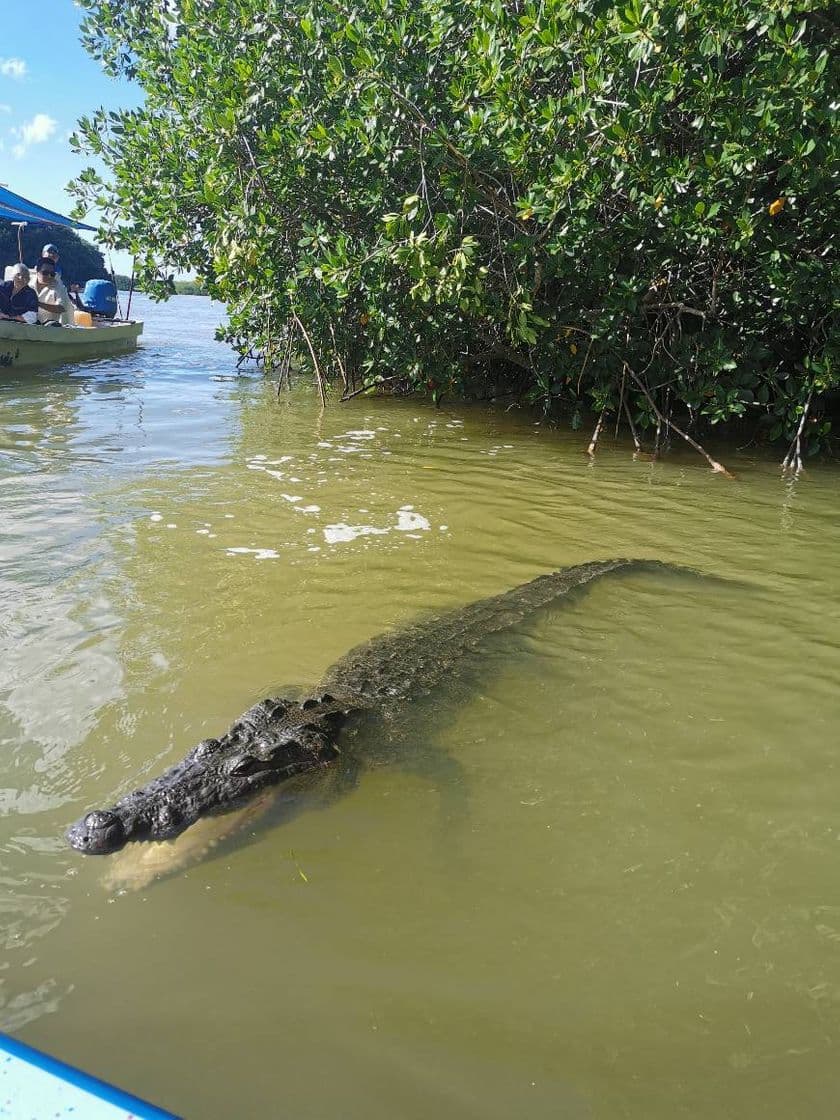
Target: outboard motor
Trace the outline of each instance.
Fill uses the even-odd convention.
[[[117,311],[117,294],[115,285],[111,281],[100,279],[94,279],[86,282],[82,295],[82,303],[85,309],[94,315],[105,318],[113,319]]]

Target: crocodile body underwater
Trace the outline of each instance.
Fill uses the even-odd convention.
[[[222,737],[203,740],[180,762],[107,809],[90,811],[66,832],[71,847],[89,855],[118,852],[128,841],[159,841],[176,837],[205,815],[226,813],[243,805],[266,787],[333,766],[341,756],[343,731],[361,713],[401,719],[404,706],[427,695],[457,674],[487,635],[515,627],[539,609],[608,574],[631,569],[668,572],[691,571],[657,561],[617,559],[579,564],[539,577],[509,591],[376,638],[351,650],[328,671],[311,697],[301,702],[277,698],[264,699],[244,713]]]

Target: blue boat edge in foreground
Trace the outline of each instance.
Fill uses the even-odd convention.
[[[63,1117],[69,1115],[80,1120],[94,1117],[91,1104],[102,1106],[95,1109],[96,1118],[119,1120],[181,1120],[177,1116],[0,1032],[0,1116],[12,1120],[42,1120],[45,1088],[60,1091],[63,1109],[49,1114]],[[75,1105],[70,1097],[78,1097]],[[10,1088],[16,1094],[11,1097]]]

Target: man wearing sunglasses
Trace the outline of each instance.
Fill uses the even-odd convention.
[[[49,257],[42,257],[37,264],[34,287],[38,301],[38,322],[45,324],[73,323],[73,309],[68,295],[61,280],[57,276],[54,262]]]

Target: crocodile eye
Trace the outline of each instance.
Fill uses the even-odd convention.
[[[203,759],[212,755],[219,747],[219,740],[211,738],[199,742],[192,752],[194,757],[198,759]]]
[[[255,756],[262,761],[271,761],[276,744],[271,739],[264,737],[258,740],[253,744],[255,751]]]
[[[248,776],[262,768],[258,759],[251,755],[241,755],[231,760],[226,767],[228,775],[236,777],[243,777]]]

